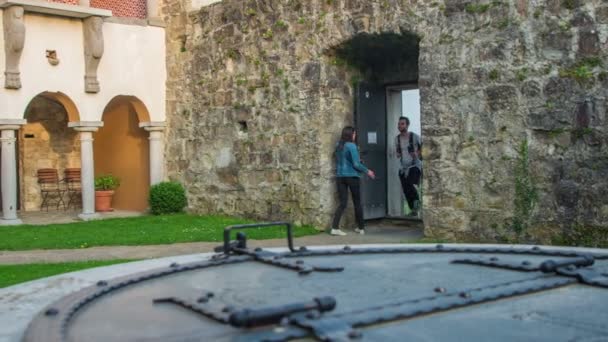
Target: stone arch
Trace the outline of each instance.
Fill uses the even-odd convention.
[[[330,48],[326,53],[336,68],[344,70],[351,80],[352,94],[356,104],[352,120],[356,126],[359,136],[358,142],[361,154],[366,156],[367,167],[374,170],[382,181],[373,181],[363,178],[362,185],[367,191],[363,191],[364,216],[369,219],[385,218],[412,217],[412,209],[403,196],[402,186],[398,176],[400,161],[395,157],[397,152],[393,140],[399,133],[396,125],[400,116],[407,116],[413,124],[408,129],[421,136],[421,121],[419,96],[421,87],[418,82],[419,64],[420,36],[408,31],[398,30],[396,32],[388,31],[374,33],[360,32]],[[418,194],[416,206],[423,203],[421,199],[423,182],[417,185]],[[369,133],[377,136],[377,140],[369,145],[367,139]],[[333,141],[326,148],[331,150]],[[345,225],[353,225],[353,222],[345,222]]]
[[[147,122],[151,121],[149,112],[146,105],[139,98],[135,96],[123,95],[118,95],[111,99],[106,107],[107,108],[111,106],[116,103],[129,103],[133,108],[138,119],[139,123]]]
[[[63,173],[66,168],[80,168],[80,143],[77,132],[68,127],[68,122],[80,122],[80,115],[77,107],[70,97],[61,92],[43,92],[32,98],[23,113],[27,123],[20,128],[18,136],[19,176],[19,198],[20,208],[25,211],[34,211],[40,209],[41,202],[41,195],[37,179],[37,169],[52,168],[57,170],[59,178],[63,178]]]
[[[104,124],[94,135],[95,176],[106,174],[113,174],[121,180],[121,186],[114,192],[113,205],[115,209],[121,210],[144,211],[147,207],[147,200],[150,181],[149,144],[147,132],[140,127],[140,123],[150,121],[149,113],[144,103],[136,97],[119,95],[111,99],[104,109],[102,120]]]
[[[65,94],[61,92],[47,92],[42,93],[37,96],[39,96],[55,101],[61,104],[65,109],[69,122],[76,122],[80,121],[80,114],[75,104],[70,97]]]

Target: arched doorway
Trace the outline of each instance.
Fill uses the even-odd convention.
[[[104,124],[94,136],[94,154],[95,176],[106,174],[111,174],[119,178],[121,183],[114,195],[113,204],[114,209],[123,210],[144,211],[148,206],[148,197],[150,180],[149,163],[149,145],[147,132],[139,126],[139,122],[150,122],[148,111],[144,104],[137,98],[130,96],[117,96],[110,101],[104,111],[102,119]]]
[[[19,178],[18,183],[19,191],[18,202],[21,210],[28,211],[35,211],[40,209],[42,198],[37,177],[37,169],[57,169],[58,177],[62,178],[63,171],[67,168],[80,168],[80,142],[77,132],[68,127],[68,122],[79,121],[79,114],[73,101],[63,93],[45,92],[34,97],[27,106],[24,115],[27,122],[19,131],[17,142],[19,161],[18,169]]]
[[[406,117],[411,124],[407,131],[421,135],[420,104],[418,80],[419,36],[406,31],[401,33],[386,32],[380,33],[361,33],[330,49],[330,54],[337,61],[336,66],[345,68],[350,73],[354,89],[355,103],[353,120],[358,131],[358,142],[362,158],[367,166],[375,171],[378,177],[374,180],[362,178],[362,199],[365,219],[394,218],[420,219],[421,189],[422,183],[418,177],[400,177],[400,169],[409,170],[405,166],[411,164],[409,154],[402,153],[400,158],[397,150],[398,123],[401,117]],[[400,145],[408,147],[408,134],[404,134]],[[417,140],[415,146],[420,146]]]

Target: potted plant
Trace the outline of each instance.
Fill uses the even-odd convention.
[[[120,179],[110,174],[106,175],[101,175],[95,178],[95,210],[100,212],[109,211],[113,211],[111,204],[114,191],[120,184]]]

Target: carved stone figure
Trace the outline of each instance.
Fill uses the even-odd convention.
[[[102,31],[103,21],[101,17],[96,17],[92,16],[83,20],[84,44],[85,66],[85,92],[91,93],[95,93],[99,92],[100,88],[97,78],[97,69],[100,61],[103,55],[104,49],[103,33]]]
[[[12,89],[17,89],[21,88],[19,65],[20,59],[24,46],[25,38],[24,11],[23,7],[16,6],[12,6],[5,9],[3,15],[4,36],[6,60],[5,77],[5,88]]]

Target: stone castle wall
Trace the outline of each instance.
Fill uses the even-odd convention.
[[[162,7],[167,25],[168,125],[166,152],[169,176],[185,183],[192,212],[222,213],[268,219],[289,219],[326,228],[335,205],[332,157],[333,147],[343,125],[353,122],[353,72],[333,60],[328,51],[361,33],[410,32],[420,36],[419,79],[423,136],[425,140],[425,172],[424,215],[425,234],[436,237],[484,240],[502,240],[520,232],[534,240],[546,241],[556,234],[577,225],[605,228],[608,216],[608,172],[606,100],[607,86],[608,5],[603,1],[555,0],[511,1],[321,0],[227,0],[190,12],[188,0],[166,0]]]

